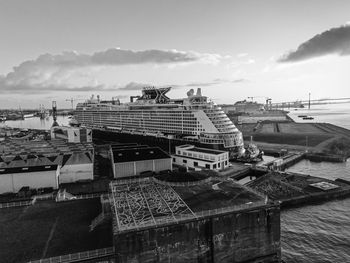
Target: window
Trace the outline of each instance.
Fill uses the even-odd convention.
[[[173,158],[173,162],[176,162],[176,158]]]
[[[205,168],[210,169],[210,164],[205,164]]]
[[[194,166],[198,166],[198,162],[194,162]]]
[[[225,165],[229,164],[227,163],[229,162],[225,161]]]
[[[177,155],[181,155],[181,151],[176,152],[179,154]]]
[[[183,159],[183,163],[187,163],[187,160]]]
[[[218,168],[220,168],[220,163],[218,163]]]
[[[213,164],[213,169],[216,169],[216,164]]]

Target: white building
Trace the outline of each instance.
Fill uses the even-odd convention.
[[[145,172],[159,172],[163,170],[172,170],[172,160],[170,156],[164,151],[157,147],[151,147],[143,145],[141,146],[134,146],[130,145],[126,146],[121,145],[119,146],[112,146],[112,158],[113,162],[112,166],[113,168],[114,178],[128,177],[133,176],[138,176]]]
[[[179,165],[189,167],[189,168],[210,169],[222,170],[229,166],[229,153],[224,151],[217,150],[204,148],[199,148],[192,145],[183,145],[181,146],[177,146],[175,155],[172,155],[173,163]]]
[[[48,165],[44,166],[19,167],[11,168],[0,168],[0,194],[5,193],[13,192],[17,192],[23,187],[28,186],[32,189],[42,188],[47,187],[51,187],[54,189],[58,189],[59,181],[59,176],[60,170],[58,165]]]
[[[51,128],[51,139],[62,139],[70,143],[91,143],[92,141],[92,130],[84,127],[79,127],[59,126],[55,126]]]

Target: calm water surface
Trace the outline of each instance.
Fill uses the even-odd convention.
[[[19,128],[36,129],[49,130],[53,123],[52,115],[49,118],[41,119],[38,117],[29,118],[22,120],[8,121],[4,122],[0,122],[0,127],[9,126],[7,127]],[[67,116],[57,116],[57,121],[59,125],[68,125],[69,120]]]
[[[287,263],[294,262],[324,262],[345,263],[350,262],[350,198],[347,199],[337,200],[316,205],[311,205],[282,211],[281,216],[281,230],[282,252],[283,257]],[[350,104],[339,104],[335,105],[325,105],[315,106],[311,109],[291,111],[289,115],[297,122],[327,122],[350,129]],[[288,169],[290,171],[297,172],[330,179],[342,178],[350,181],[350,159],[345,163],[330,163],[326,162],[316,163],[305,160],[300,162]],[[305,114],[314,117],[314,120],[302,120],[296,116]]]

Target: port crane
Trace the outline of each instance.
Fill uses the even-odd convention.
[[[268,97],[264,96],[251,96],[247,98],[250,99],[251,99],[252,103],[254,100],[254,98],[265,98],[265,104],[266,106],[265,107],[267,111],[269,109],[269,105],[271,105],[271,103],[272,99]]]
[[[74,101],[82,100],[84,99],[80,99],[70,98],[71,99],[67,99],[65,100],[71,102],[71,107],[73,111],[74,109]]]

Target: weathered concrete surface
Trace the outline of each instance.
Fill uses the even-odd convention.
[[[269,204],[258,208],[242,210],[223,214],[218,214],[190,220],[179,223],[161,227],[154,227],[138,231],[137,230],[126,232],[116,233],[114,237],[114,241],[116,252],[116,262],[120,263],[129,262],[232,262],[280,262],[281,255],[280,246],[280,210],[279,205],[273,204]]]

